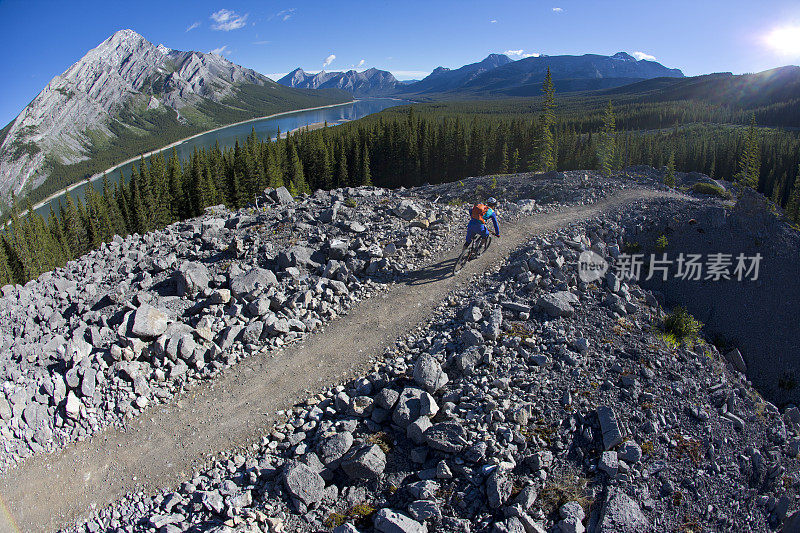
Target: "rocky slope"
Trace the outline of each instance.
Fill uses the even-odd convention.
[[[47,164],[52,161],[67,165],[85,160],[125,132],[133,135],[140,134],[147,125],[141,118],[147,116],[156,121],[165,119],[159,116],[177,117],[176,124],[202,125],[213,120],[208,104],[217,104],[223,108],[236,101],[241,89],[256,86],[269,91],[261,99],[292,97],[291,93],[257,72],[234,64],[221,56],[196,52],[184,52],[153,44],[132,30],[121,30],[114,34],[49,83],[11,124],[0,144],[0,197],[7,198],[12,191],[18,194],[25,189],[30,190],[40,185],[48,174]]]
[[[373,68],[368,69],[362,72],[351,70],[344,72],[330,72],[322,71],[316,74],[305,73],[302,69],[298,68],[277,81],[280,84],[288,87],[308,89],[319,89],[332,88],[344,90],[356,96],[373,96],[391,94],[398,87],[399,83],[390,72]]]
[[[298,531],[455,532],[712,531],[796,531],[800,468],[800,412],[791,406],[783,413],[759,396],[745,376],[711,344],[701,339],[691,346],[666,343],[658,329],[665,313],[658,295],[610,273],[586,284],[577,272],[578,255],[589,250],[614,264],[643,213],[657,212],[677,200],[647,200],[531,240],[498,268],[451,295],[428,322],[389,348],[370,374],[329,389],[284,413],[286,419],[265,436],[257,450],[226,454],[179,486],[154,495],[136,493],[80,525],[77,531]],[[655,186],[653,171],[638,170],[638,186]],[[418,197],[442,196],[443,185],[413,191]],[[699,198],[683,202],[715,208],[717,201]],[[570,186],[587,178],[573,173]],[[711,222],[698,220],[699,228],[711,227]],[[462,193],[451,185],[451,199]],[[611,187],[589,175],[588,181]]]
[[[59,448],[67,442],[89,435],[109,424],[119,424],[154,402],[164,402],[191,382],[210,378],[220,369],[253,352],[280,346],[315,330],[324,322],[346,312],[351,303],[374,291],[373,282],[413,268],[436,250],[447,236],[456,214],[456,207],[402,199],[386,190],[373,189],[321,192],[297,204],[283,187],[258,200],[262,208],[230,212],[222,207],[210,208],[206,216],[173,225],[162,231],[118,239],[52,273],[48,273],[22,287],[4,286],[0,300],[3,395],[0,399],[1,462],[7,466],[32,453]]]
[[[449,297],[429,321],[388,349],[372,371],[340,386],[335,384],[288,411],[256,449],[230,451],[180,485],[155,495],[138,492],[92,516],[78,531],[344,531],[573,531],[776,530],[794,512],[800,475],[800,413],[793,405],[780,410],[757,393],[736,359],[703,339],[692,345],[672,345],[661,336],[664,295],[610,274],[586,284],[577,274],[578,255],[590,249],[613,265],[638,237],[640,246],[649,246],[645,231],[683,211],[714,214],[722,202],[701,197],[645,201],[533,239],[495,269]],[[253,353],[296,341],[387,284],[445,251],[462,232],[462,203],[490,191],[505,201],[499,210],[507,220],[535,210],[559,211],[563,206],[592,203],[621,187],[659,188],[660,173],[637,167],[620,181],[582,172],[480,178],[395,192],[369,188],[338,190],[294,201],[282,190],[268,191],[255,208],[232,212],[219,208],[156,233],[119,240],[23,287],[3,286],[0,430],[6,467],[31,453],[54,449],[138,414]],[[708,215],[689,224],[695,233],[712,231],[716,218]],[[773,329],[774,336],[791,336],[793,332]]]

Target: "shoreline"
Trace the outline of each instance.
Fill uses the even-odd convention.
[[[94,182],[100,179],[106,174],[126,165],[142,158],[146,158],[169,149],[196,138],[219,130],[252,122],[269,119],[289,114],[324,109],[357,103],[360,99],[355,99],[349,102],[292,110],[254,118],[218,127],[198,133],[171,143],[163,147],[130,158],[88,178],[72,184],[65,188],[49,196],[32,207],[35,211],[52,201],[62,196],[87,182]],[[18,216],[23,216],[27,214],[27,209]],[[297,131],[305,127],[293,129],[291,133]],[[286,131],[280,135],[285,136]]]

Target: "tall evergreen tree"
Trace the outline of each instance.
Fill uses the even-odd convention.
[[[371,174],[369,149],[365,143],[361,151],[360,185],[365,186],[371,186],[372,184]]]
[[[617,156],[616,135],[616,120],[613,106],[610,99],[603,115],[603,127],[598,152],[598,157],[601,173],[608,176],[615,170],[615,164]]]
[[[543,97],[541,121],[540,170],[545,171],[556,170],[556,156],[555,139],[553,129],[555,122],[555,107],[554,86],[549,66],[542,87]]]
[[[673,150],[670,154],[667,166],[667,172],[664,179],[664,182],[667,187],[673,188],[676,186],[675,165],[675,155]]]
[[[800,222],[800,165],[798,165],[798,173],[795,178],[791,193],[787,202],[786,211],[791,220],[796,222]]]
[[[760,151],[758,134],[755,119],[755,113],[753,112],[749,126],[745,136],[744,148],[739,161],[739,172],[735,178],[741,185],[755,189],[757,189],[759,184],[760,170],[760,162],[761,158]]]

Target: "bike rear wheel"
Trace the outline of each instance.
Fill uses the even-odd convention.
[[[487,236],[483,238],[483,242],[481,244],[480,252],[481,254],[486,251],[489,247],[492,241],[492,237],[491,236]]]
[[[453,274],[454,274],[461,270],[468,261],[472,250],[472,242],[467,246],[462,248],[461,252],[457,258],[454,265],[453,270]]]

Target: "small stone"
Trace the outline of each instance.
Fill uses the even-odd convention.
[[[607,474],[612,479],[616,478],[619,467],[617,451],[604,451],[602,454],[598,468]]]

